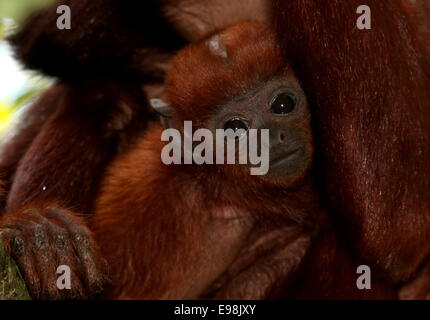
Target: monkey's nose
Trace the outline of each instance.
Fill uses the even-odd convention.
[[[270,133],[270,139],[271,145],[285,144],[288,143],[288,134],[285,130],[281,129],[272,129]]]
[[[286,135],[285,132],[282,131],[280,132],[279,133],[278,139],[280,143],[284,143],[285,139],[286,139]]]
[[[283,144],[288,142],[288,134],[285,130],[281,129],[277,129],[273,137],[274,138],[274,142]]]

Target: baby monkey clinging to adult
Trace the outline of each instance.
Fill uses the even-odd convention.
[[[110,266],[112,281],[108,294],[111,298],[179,299],[192,298],[244,298],[253,299],[274,297],[299,267],[322,215],[308,172],[311,166],[313,150],[309,111],[304,93],[290,68],[285,63],[275,37],[269,28],[258,22],[249,21],[234,25],[204,41],[188,46],[180,52],[173,62],[166,83],[164,103],[157,111],[163,115],[164,128],[157,123],[145,132],[132,151],[118,157],[111,166],[103,184],[92,226],[97,240]],[[184,121],[192,121],[194,129],[206,128],[215,133],[215,129],[242,129],[246,133],[250,129],[270,129],[270,167],[266,176],[250,176],[250,165],[206,165],[164,165],[159,157],[166,143],[161,141],[162,129],[175,128],[183,131]]]

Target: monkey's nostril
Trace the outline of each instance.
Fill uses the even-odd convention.
[[[281,142],[283,142],[285,140],[285,136],[284,133],[281,133],[279,137]]]

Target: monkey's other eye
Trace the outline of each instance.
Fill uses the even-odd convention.
[[[244,132],[248,131],[249,127],[248,122],[240,118],[233,118],[226,122],[224,126],[224,130],[228,130],[229,129],[233,130],[235,133],[240,130],[243,130]]]
[[[297,102],[297,100],[295,96],[289,93],[282,93],[280,94],[274,98],[271,104],[271,111],[276,114],[286,114],[291,112],[295,109]]]

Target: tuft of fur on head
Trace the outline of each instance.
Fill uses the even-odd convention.
[[[175,112],[173,116],[181,120],[193,120],[197,126],[201,125],[213,114],[215,107],[227,101],[233,97],[245,94],[251,89],[286,71],[288,67],[283,58],[280,47],[272,30],[262,22],[254,21],[245,21],[231,26],[222,31],[188,47],[178,53],[172,62],[171,69],[166,80],[166,99]]]

